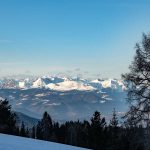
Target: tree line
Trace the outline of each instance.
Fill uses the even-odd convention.
[[[16,114],[11,111],[11,107],[7,100],[0,100],[0,132],[3,133],[16,135],[24,137],[28,137],[32,138],[60,143],[92,149],[99,150],[144,150],[145,146],[145,129],[141,124],[134,125],[130,124],[130,122],[120,125],[118,119],[117,113],[116,113],[115,109],[113,110],[112,117],[109,123],[106,123],[105,117],[102,117],[101,112],[95,111],[90,121],[84,120],[86,121],[68,121],[62,124],[53,121],[50,115],[45,111],[42,118],[38,123],[38,124],[34,126],[30,130],[23,122],[19,127],[16,123]]]

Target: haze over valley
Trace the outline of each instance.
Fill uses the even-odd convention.
[[[9,78],[1,79],[0,82],[0,94],[3,99],[7,98],[11,105],[14,111],[21,112],[32,117],[41,118],[44,111],[48,111],[55,120],[59,121],[74,120],[81,119],[79,120],[89,119],[94,111],[99,110],[107,119],[111,115],[114,107],[120,116],[127,110],[127,105],[125,101],[126,95],[126,88],[125,84],[123,80],[111,79],[97,79],[93,80],[85,79],[77,77],[53,76],[41,76],[43,77],[33,78],[35,77],[29,78],[14,79]]]

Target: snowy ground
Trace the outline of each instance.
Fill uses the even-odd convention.
[[[43,141],[39,140],[35,140],[33,139],[20,137],[8,135],[2,134],[0,134],[0,150],[84,150],[83,148],[75,147],[62,144],[58,144],[56,143]]]

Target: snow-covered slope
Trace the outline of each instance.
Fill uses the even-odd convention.
[[[43,141],[39,140],[29,139],[31,138],[26,138],[15,136],[10,135],[0,134],[0,150],[86,150],[83,148],[81,148],[67,145],[61,144],[50,142]]]

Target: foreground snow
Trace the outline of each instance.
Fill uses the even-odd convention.
[[[36,140],[28,138],[19,137],[10,135],[0,134],[0,150],[83,150],[85,149],[81,148],[65,145],[63,144],[52,143],[54,142],[49,142],[38,140]]]

